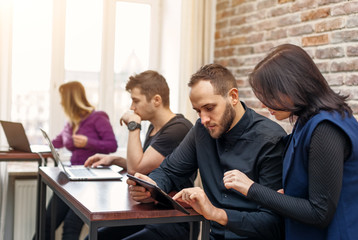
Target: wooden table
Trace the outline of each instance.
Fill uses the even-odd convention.
[[[10,151],[0,151],[0,162],[3,161],[10,162],[14,161],[19,162],[19,161],[26,162],[38,162],[38,166],[41,166],[43,160],[45,161],[44,164],[46,163],[46,159],[53,156],[52,155],[50,152],[42,153],[38,153],[24,152],[12,150]]]
[[[122,181],[69,181],[67,177],[56,167],[40,167],[39,171],[40,185],[40,203],[39,216],[40,214],[38,233],[39,239],[44,239],[44,233],[46,222],[46,186],[50,187],[56,195],[60,197],[89,227],[89,240],[97,240],[97,231],[99,227],[123,226],[161,223],[190,222],[202,221],[202,239],[209,239],[209,234],[210,224],[205,218],[192,209],[188,209],[191,215],[187,215],[176,210],[167,209],[156,206],[152,203],[142,204],[134,201],[130,198],[125,176]]]

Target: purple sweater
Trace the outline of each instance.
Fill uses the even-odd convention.
[[[67,123],[62,131],[52,142],[55,148],[60,148],[65,147],[72,152],[71,161],[70,159],[72,165],[83,165],[87,158],[97,153],[102,153],[107,154],[116,151],[117,147],[117,142],[111,125],[108,116],[105,112],[101,111],[93,111],[87,118],[81,121],[78,129],[76,134],[84,135],[88,137],[87,145],[83,148],[78,148],[74,146],[72,137],[73,133],[73,129],[69,122]]]

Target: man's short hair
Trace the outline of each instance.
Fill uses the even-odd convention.
[[[194,86],[197,83],[202,80],[210,81],[214,89],[214,92],[223,96],[226,96],[230,89],[234,88],[238,88],[237,83],[235,78],[229,70],[223,66],[219,64],[208,64],[203,66],[194,74],[193,74],[188,85],[190,87]]]
[[[138,74],[131,76],[130,76],[129,80],[126,85],[126,89],[129,93],[133,88],[139,88],[141,93],[141,94],[145,95],[148,102],[157,94],[161,96],[163,105],[165,107],[169,107],[170,102],[169,97],[169,88],[165,78],[162,75],[155,71],[151,70],[148,70]]]

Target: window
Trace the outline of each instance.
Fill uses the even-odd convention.
[[[129,2],[123,1],[116,2],[115,25],[115,40],[114,63],[114,86],[115,91],[114,98],[114,107],[115,111],[114,118],[116,121],[114,127],[118,133],[117,141],[120,148],[125,148],[127,144],[128,134],[128,130],[124,127],[120,127],[118,121],[123,113],[129,110],[131,102],[129,95],[125,90],[125,86],[130,76],[134,74],[137,74],[149,68],[150,41],[151,13],[151,5],[144,3]],[[148,123],[142,128],[141,134],[145,134]]]
[[[13,3],[13,14],[10,18],[12,35],[11,45],[12,49],[11,88],[12,99],[10,120],[23,123],[31,144],[44,143],[38,128],[48,129],[52,137],[59,133],[63,127],[65,118],[61,106],[57,87],[64,82],[78,80],[85,86],[88,99],[97,109],[106,111],[110,117],[120,148],[125,149],[128,131],[125,127],[119,125],[119,119],[122,114],[129,109],[131,101],[129,95],[125,90],[125,85],[130,75],[137,73],[149,68],[158,70],[159,16],[159,0],[51,0],[7,0]]]
[[[65,48],[65,82],[76,80],[81,82],[85,86],[87,97],[90,103],[96,107],[98,106],[99,96],[101,61],[102,31],[102,19],[103,5],[101,1],[95,0],[72,0],[66,2]],[[86,10],[82,11],[85,5]]]
[[[12,86],[12,98],[11,117],[12,121],[22,122],[26,130],[30,142],[33,144],[42,143],[42,138],[41,134],[38,130],[39,127],[48,128],[49,108],[49,95],[51,60],[52,2],[47,0],[13,0],[12,39],[12,68],[11,72]]]

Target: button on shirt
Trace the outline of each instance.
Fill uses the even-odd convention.
[[[254,181],[276,190],[281,189],[282,155],[285,146],[280,140],[287,133],[276,123],[256,113],[242,103],[246,111],[238,123],[228,132],[218,139],[212,138],[199,119],[176,150],[164,160],[160,167],[152,172],[149,176],[162,188],[168,192],[176,186],[173,185],[179,185],[199,168],[204,191],[213,205],[226,211],[228,218],[227,226],[223,226],[213,221],[211,223],[211,237],[217,239],[282,239],[282,219],[273,212],[250,201],[244,196],[235,190],[225,188],[223,181],[223,176],[226,171],[236,169],[240,170]]]

